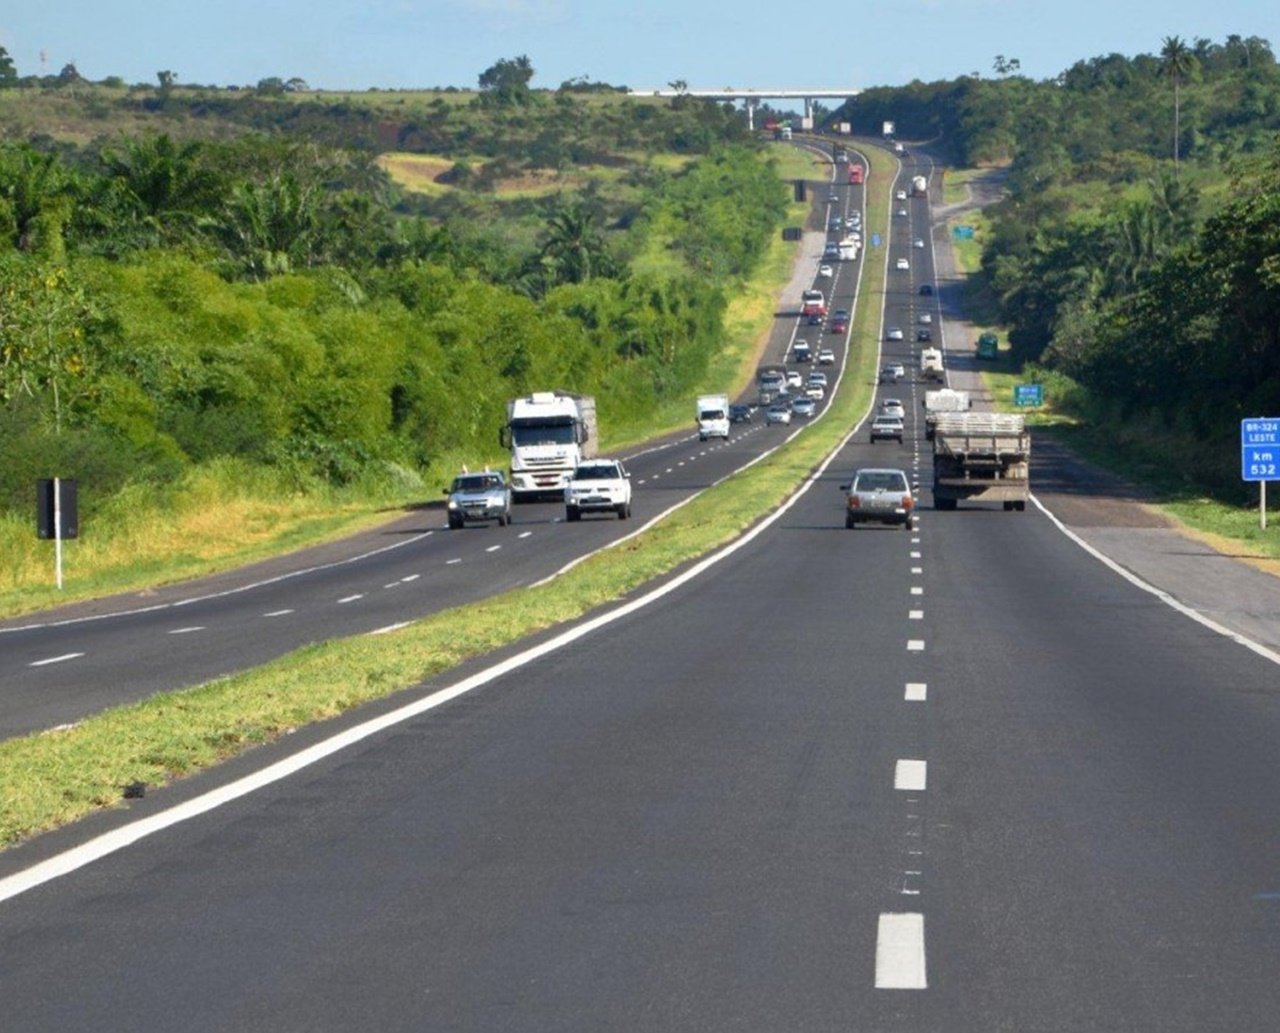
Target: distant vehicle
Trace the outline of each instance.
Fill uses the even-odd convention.
[[[895,199],[899,201],[905,201],[907,198],[907,192],[904,190],[898,190],[895,194]]]
[[[792,140],[792,127],[788,125],[783,125],[775,129],[775,140]]]
[[[766,424],[790,424],[792,417],[791,407],[781,404],[774,404],[766,411]]]
[[[931,284],[925,283],[919,289],[919,294],[923,296],[932,296],[934,293],[934,289]]]
[[[920,238],[916,238],[913,242],[913,247],[918,249],[922,249],[926,246],[924,240]]]
[[[837,215],[834,215],[829,218],[827,226],[828,232],[839,232],[843,227],[843,220],[841,216]]]
[[[877,415],[873,420],[870,430],[870,442],[874,443],[879,440],[892,439],[902,444],[904,433],[904,422],[902,418],[884,415]]]
[[[859,523],[872,522],[900,524],[907,530],[911,530],[914,502],[905,470],[865,468],[855,471],[850,483],[840,485],[841,491],[846,492],[845,523],[846,529],[854,529]]]
[[[900,155],[906,155],[906,150],[903,144],[895,142],[893,146],[895,154]]]
[[[829,192],[828,199],[828,203],[835,204],[839,203],[840,198],[838,192],[834,190]]]
[[[909,270],[909,260],[905,257],[900,257],[896,261],[895,268],[900,271],[904,271]]]
[[[912,183],[912,194],[915,196],[927,196],[927,178],[922,175],[913,176]]]
[[[792,411],[793,415],[803,417],[812,417],[816,412],[816,401],[814,397],[810,396],[801,396],[792,403]]]
[[[750,405],[742,404],[731,404],[729,411],[730,423],[752,422],[752,409]]]
[[[814,370],[809,373],[807,379],[807,383],[812,384],[818,384],[824,386],[828,386],[828,378],[825,372]]]
[[[817,360],[820,365],[833,365],[836,360],[835,352],[829,348],[822,348],[818,353]]]
[[[821,264],[818,269],[818,276],[821,278],[829,278],[833,276],[833,267],[829,264]]]
[[[899,362],[890,363],[892,369],[895,371],[895,375],[900,379],[906,377],[906,372],[904,364]]]
[[[932,441],[935,435],[935,430],[938,419],[945,413],[959,413],[968,412],[972,406],[972,400],[969,392],[947,388],[934,390],[926,390],[923,402],[925,413],[925,423],[926,439]]]
[[[833,241],[828,241],[824,247],[823,257],[827,259],[835,259],[839,257],[839,251],[838,244]]]
[[[908,213],[907,212],[906,208],[902,207],[903,208],[898,208],[895,212],[895,216],[900,217],[906,217]]]
[[[848,171],[848,182],[851,184],[862,184],[864,180],[864,170],[862,164],[850,164]]]
[[[940,382],[946,379],[942,351],[936,348],[927,348],[922,350],[920,358],[920,371],[922,379]]]
[[[803,384],[803,380],[800,373],[794,370],[789,370],[786,374],[786,383],[789,388],[800,388]]]
[[[979,336],[976,349],[976,358],[993,360],[998,359],[999,345],[997,335],[989,331]]]
[[[825,396],[825,386],[821,384],[810,382],[805,385],[802,396],[814,401],[821,401]]]
[[[594,457],[599,452],[595,397],[559,391],[543,391],[507,401],[507,424],[500,430],[499,442],[510,451],[511,488],[517,498],[545,493],[561,494],[580,461]]]
[[[803,339],[797,339],[792,346],[791,355],[792,361],[798,363],[807,363],[811,361],[812,355],[812,351],[808,342]]]
[[[830,332],[835,333],[843,333],[847,332],[849,324],[849,312],[844,309],[838,309],[834,313],[831,319],[829,327]]]
[[[817,312],[809,314],[806,318],[806,325],[811,326],[821,326],[823,321],[823,315]]]
[[[882,415],[893,416],[905,421],[905,408],[901,400],[894,398],[885,398],[880,404],[880,412]]]
[[[726,394],[699,395],[696,401],[695,417],[700,440],[705,441],[712,437],[729,438],[729,400]]]
[[[850,234],[841,240],[838,245],[838,256],[843,261],[851,261],[857,259],[860,246],[860,237],[856,234]]]
[[[893,341],[900,341],[904,340],[904,334],[901,328],[895,327],[890,327],[886,334],[886,340]]]
[[[564,494],[567,521],[572,522],[579,520],[584,512],[614,512],[621,520],[631,517],[631,502],[632,498],[630,477],[622,463],[616,460],[597,458],[580,463],[572,479],[566,487]]]
[[[895,365],[890,364],[882,367],[879,374],[879,382],[882,384],[895,384],[898,382],[900,375]]]
[[[918,323],[927,325],[932,323],[932,317],[931,313],[925,312],[918,315]]]
[[[917,342],[930,342],[932,339],[931,329],[924,327],[917,329],[915,337]]]
[[[807,316],[815,314],[821,316],[826,315],[826,305],[823,293],[816,289],[808,289],[802,293],[802,314]]]
[[[508,526],[511,518],[512,496],[510,488],[501,472],[487,470],[482,472],[461,474],[455,477],[450,487],[445,490],[448,495],[447,506],[447,521],[449,529],[460,529],[468,522],[496,521],[500,527]]]

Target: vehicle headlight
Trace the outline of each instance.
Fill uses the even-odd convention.
[[[459,506],[459,502],[453,498],[449,498],[446,506],[450,509],[457,509]]]

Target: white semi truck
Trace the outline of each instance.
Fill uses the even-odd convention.
[[[922,175],[913,176],[912,183],[912,194],[915,196],[927,196],[927,178]]]
[[[500,434],[500,443],[510,450],[511,489],[516,499],[544,494],[560,496],[582,460],[594,458],[598,453],[598,435],[594,397],[559,391],[546,391],[511,400],[507,404],[507,422]]]
[[[920,358],[920,376],[922,380],[940,382],[945,381],[945,370],[942,350],[935,348],[926,348],[921,351]]]
[[[705,441],[711,437],[720,437],[728,439],[730,431],[729,408],[729,397],[725,394],[699,395],[696,401],[696,419],[700,441]]]

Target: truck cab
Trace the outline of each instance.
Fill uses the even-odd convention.
[[[595,401],[593,397],[556,391],[534,393],[508,402],[508,419],[500,434],[500,443],[510,450],[511,490],[516,497],[531,497],[540,494],[561,493],[581,461],[596,456],[598,448]]]
[[[817,315],[825,317],[826,311],[825,299],[822,292],[816,289],[805,290],[802,296],[802,315],[807,316]]]

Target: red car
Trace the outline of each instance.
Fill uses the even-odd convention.
[[[847,310],[836,310],[830,321],[829,332],[842,334],[847,332],[849,324],[849,314]]]

